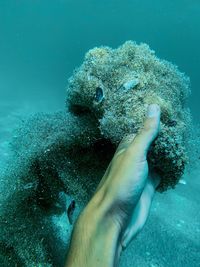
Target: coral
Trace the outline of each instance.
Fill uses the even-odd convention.
[[[173,65],[157,58],[152,50],[145,44],[138,45],[130,41],[116,49],[106,47],[94,48],[88,52],[82,65],[77,69],[69,80],[67,91],[66,111],[50,114],[36,114],[27,121],[23,122],[15,132],[11,144],[12,153],[9,164],[0,177],[2,185],[0,195],[0,262],[1,266],[32,266],[63,266],[64,256],[69,240],[58,234],[55,221],[65,215],[63,228],[67,227],[66,209],[73,202],[68,202],[67,197],[71,195],[82,209],[93,193],[111,159],[118,144],[124,135],[131,133],[136,133],[141,129],[144,119],[147,105],[151,103],[159,103],[162,112],[161,121],[161,131],[151,148],[148,157],[150,167],[155,169],[161,175],[161,183],[158,189],[163,191],[170,187],[174,187],[183,173],[187,160],[187,149],[186,149],[188,130],[191,126],[190,114],[186,104],[189,93],[189,79]],[[68,208],[71,217],[73,212]]]
[[[151,167],[156,169],[162,178],[161,183],[158,189],[162,191],[175,186],[183,173],[187,162],[187,155],[186,146],[188,133],[191,123],[190,111],[187,107],[187,99],[190,92],[189,82],[189,78],[179,71],[177,67],[166,61],[158,59],[153,51],[145,44],[138,45],[133,42],[129,41],[116,49],[112,49],[107,47],[94,48],[87,53],[84,61],[80,68],[75,71],[74,75],[70,78],[67,93],[67,104],[70,103],[70,110],[76,112],[86,110],[95,116],[103,137],[110,140],[116,147],[125,134],[136,133],[141,129],[144,119],[147,105],[151,103],[156,103],[160,105],[161,109],[161,130],[159,136],[153,145],[148,157]],[[103,98],[99,103],[98,96],[101,88]]]
[[[63,266],[64,257],[69,239],[69,235],[66,235],[66,240],[62,240],[63,236],[58,236],[57,230],[53,220],[55,216],[57,217],[66,212],[68,203],[64,197],[68,195],[73,196],[79,205],[85,205],[91,196],[104,172],[107,165],[114,151],[112,145],[107,141],[102,140],[98,126],[93,117],[86,115],[82,116],[80,120],[72,114],[64,112],[60,112],[53,114],[39,114],[35,115],[27,121],[22,123],[15,133],[11,144],[12,156],[7,167],[1,175],[0,210],[0,262],[2,267],[14,266],[16,262],[20,266],[39,266],[38,263],[42,266]],[[67,228],[67,214],[63,226]]]

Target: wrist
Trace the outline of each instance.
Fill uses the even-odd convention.
[[[98,195],[94,196],[80,215],[75,225],[74,231],[73,231],[71,244],[68,255],[68,262],[67,267],[84,266],[90,267],[91,266],[101,267],[103,266],[108,267],[116,265],[116,257],[118,258],[121,250],[119,241],[120,231],[118,225],[113,222],[111,218],[107,214],[106,209],[106,205],[103,200],[99,202],[100,199]]]

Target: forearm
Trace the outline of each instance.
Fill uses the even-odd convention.
[[[121,251],[119,243],[119,233],[120,235],[119,227],[115,224],[113,222],[108,215],[107,208],[108,210],[107,202],[98,197],[97,193],[91,200],[85,209],[79,217],[73,230],[71,242],[67,257],[66,267],[94,267],[110,267],[117,266],[119,255]]]

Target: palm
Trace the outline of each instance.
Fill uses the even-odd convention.
[[[154,186],[155,183],[150,176],[147,179],[148,173],[148,164],[147,160],[142,158],[134,159],[133,163],[128,162],[129,157],[125,153],[124,145],[120,145],[117,150],[111,163],[108,168],[104,178],[107,181],[111,180],[109,177],[115,177],[112,179],[112,185],[109,186],[110,190],[109,194],[113,195],[114,203],[115,203],[113,208],[116,212],[113,216],[113,220],[119,224],[122,230],[122,236],[121,243],[124,248],[142,228],[144,225],[148,216],[153,196],[153,192],[155,191]]]

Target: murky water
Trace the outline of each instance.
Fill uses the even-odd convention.
[[[1,157],[0,166],[2,171],[8,160],[10,152],[9,143],[13,135],[13,129],[23,120],[28,118],[31,114],[42,111],[47,112],[52,112],[65,109],[65,88],[67,84],[67,80],[75,68],[80,65],[87,50],[95,46],[108,45],[114,48],[128,40],[148,43],[158,56],[174,63],[191,78],[192,92],[189,102],[194,121],[200,123],[200,110],[199,106],[200,92],[199,88],[200,52],[200,2],[196,0],[155,1],[123,0],[88,0],[84,1],[78,0],[39,1],[25,0],[0,0],[0,153]],[[156,194],[149,219],[144,229],[122,255],[120,266],[141,267],[198,267],[200,260],[200,213],[199,209],[200,193],[200,162],[195,169],[185,174],[175,190],[170,190],[162,194]],[[63,213],[58,217],[52,215],[52,220],[61,237],[69,238],[71,226]],[[0,231],[0,243],[2,242],[1,237],[2,228]],[[64,252],[63,247],[58,253]]]

